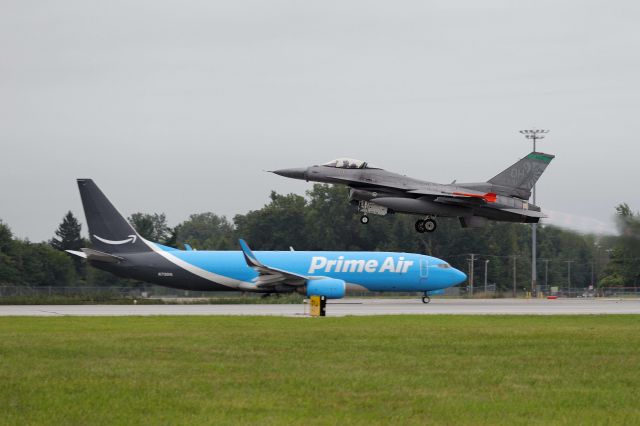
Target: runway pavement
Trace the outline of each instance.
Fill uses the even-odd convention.
[[[343,299],[328,302],[327,309],[327,316],[368,315],[392,315],[415,314],[420,315],[439,314],[474,315],[547,315],[640,314],[640,299],[559,299],[555,300],[521,299],[433,299],[431,303],[423,304],[419,299]],[[232,315],[287,316],[299,317],[307,315],[309,309],[308,305],[297,304],[208,305],[192,304],[188,305],[6,305],[0,305],[0,316],[143,316],[166,315]]]

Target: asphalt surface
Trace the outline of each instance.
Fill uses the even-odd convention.
[[[551,300],[541,299],[433,299],[431,303],[423,304],[419,299],[342,299],[328,302],[327,309],[327,316],[368,315],[439,314],[476,315],[547,315],[640,314],[640,299],[563,299]],[[309,311],[309,305],[303,304],[204,305],[191,304],[184,305],[0,305],[0,316],[144,316],[167,315],[218,315],[305,316]]]

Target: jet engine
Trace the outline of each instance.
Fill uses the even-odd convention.
[[[346,284],[343,280],[328,278],[322,278],[324,279],[310,280],[307,281],[306,290],[306,294],[308,297],[313,296],[324,296],[328,299],[339,299],[344,297],[346,292]]]

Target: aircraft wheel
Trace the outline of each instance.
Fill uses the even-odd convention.
[[[360,222],[365,225],[369,223],[369,219],[368,216],[364,215],[362,217],[361,215]]]
[[[424,233],[426,230],[425,225],[425,221],[421,220],[417,220],[415,224],[415,230],[419,233]]]
[[[436,222],[432,219],[427,219],[424,221],[424,225],[423,225],[426,232],[433,232],[436,230],[437,226]]]
[[[424,296],[422,297],[422,301],[425,305],[426,304],[430,303],[430,297],[428,296]]]

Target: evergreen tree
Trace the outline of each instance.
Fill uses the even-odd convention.
[[[630,207],[625,203],[616,206],[616,213],[617,223],[620,234],[610,252],[610,261],[605,270],[604,276],[601,282],[602,286],[636,286],[640,285],[640,214],[634,213]]]
[[[62,222],[55,232],[57,238],[55,237],[50,241],[50,245],[55,248],[62,251],[67,250],[79,250],[83,244],[83,240],[81,236],[81,225],[70,210],[64,217]]]
[[[79,250],[83,247],[86,247],[85,241],[81,236],[81,225],[70,210],[64,217],[62,222],[55,232],[56,237],[53,238],[49,243],[52,247],[60,251],[71,250]],[[81,259],[75,256],[72,259],[77,276],[83,280],[86,279],[86,263]]]

